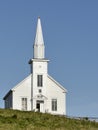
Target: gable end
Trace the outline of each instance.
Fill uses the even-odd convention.
[[[60,87],[65,93],[67,93],[67,89],[66,89],[55,80],[49,75],[48,74],[48,78],[57,84],[59,88]]]

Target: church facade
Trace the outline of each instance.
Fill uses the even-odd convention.
[[[21,110],[28,111],[38,111],[43,113],[48,112],[46,113],[57,114],[66,115],[66,96],[67,90],[55,80],[48,74],[48,64],[49,60],[45,59],[45,48],[43,36],[40,17],[38,19],[36,33],[34,45],[33,55],[33,59],[30,60],[29,63],[31,67],[31,74],[18,84],[9,91],[4,97],[5,108]]]

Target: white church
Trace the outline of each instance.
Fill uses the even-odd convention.
[[[66,115],[66,96],[67,90],[55,80],[48,74],[48,64],[49,60],[45,59],[45,48],[42,30],[40,17],[38,19],[36,33],[34,44],[33,57],[34,58],[30,60],[29,63],[31,67],[31,74],[18,84],[14,87],[5,95],[3,99],[4,99],[5,108],[12,109],[27,111],[36,111],[44,113],[46,112],[52,114],[59,114]]]

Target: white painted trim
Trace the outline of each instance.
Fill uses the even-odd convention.
[[[38,62],[49,62],[49,60],[45,59],[30,59],[29,63],[30,65],[33,61]]]
[[[13,91],[18,87],[26,80],[31,77],[32,74],[31,74],[28,76],[23,80],[11,89]]]
[[[50,79],[57,84],[60,88],[64,90],[65,93],[67,93],[67,89],[66,89],[55,80],[49,75],[47,75],[49,79]]]

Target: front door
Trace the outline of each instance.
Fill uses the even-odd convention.
[[[36,108],[38,112],[44,112],[44,101],[42,100],[37,100],[36,103]]]
[[[37,103],[36,106],[37,111],[40,112],[40,103]]]

